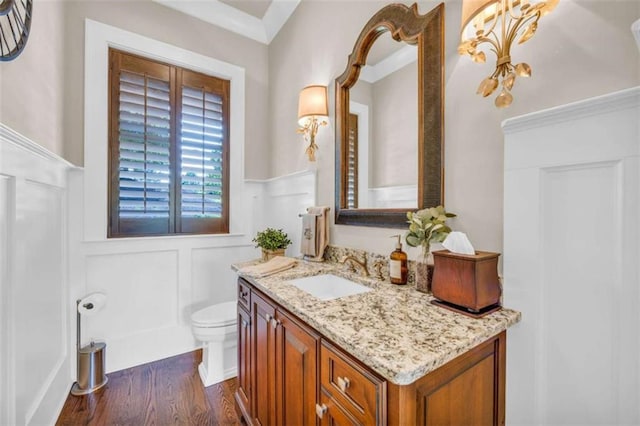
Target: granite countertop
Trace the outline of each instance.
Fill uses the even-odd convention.
[[[316,263],[299,261],[294,268],[263,278],[255,278],[240,272],[241,268],[258,262],[252,261],[232,265],[233,269],[267,295],[353,356],[394,384],[406,385],[411,383],[521,320],[521,313],[506,308],[477,320],[430,304],[432,296],[417,291],[413,285],[400,286],[370,278],[361,277],[345,271],[345,265],[330,263]],[[371,287],[373,291],[326,301],[322,301],[290,284],[287,280],[324,273],[332,273]]]

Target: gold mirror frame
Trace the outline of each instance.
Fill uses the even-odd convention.
[[[336,115],[335,224],[400,228],[406,226],[406,212],[444,204],[444,4],[441,3],[425,15],[419,15],[416,3],[409,7],[402,4],[391,4],[378,11],[367,23],[361,32],[349,57],[346,69],[335,81],[336,93]],[[418,208],[384,209],[346,209],[347,181],[346,142],[348,140],[349,91],[357,82],[361,69],[365,64],[367,55],[376,39],[387,30],[395,40],[417,45],[418,49],[418,199]]]

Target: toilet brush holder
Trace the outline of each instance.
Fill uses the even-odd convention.
[[[95,294],[76,301],[77,306],[77,381],[72,387],[71,394],[78,396],[91,393],[101,388],[107,383],[108,379],[105,373],[105,367],[106,343],[92,341],[87,345],[81,348],[81,319],[82,313],[89,315],[94,313],[101,308],[104,303],[104,295]]]
[[[105,356],[106,344],[102,342],[93,342],[79,349],[77,354],[78,358],[78,363],[77,382],[72,386],[71,393],[74,395],[83,395],[94,392],[102,387],[107,383],[108,379],[105,374]]]

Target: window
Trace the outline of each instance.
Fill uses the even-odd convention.
[[[112,49],[110,49],[109,221],[108,237],[117,237],[181,234],[202,234],[229,233],[229,81]]]

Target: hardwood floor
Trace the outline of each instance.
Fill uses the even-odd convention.
[[[56,424],[61,425],[191,425],[241,425],[240,419],[236,414],[233,395],[237,386],[236,377],[204,389],[198,374],[197,367],[201,360],[201,351],[196,351],[163,360],[108,374],[108,383],[101,389],[91,394],[80,397],[69,395]]]

